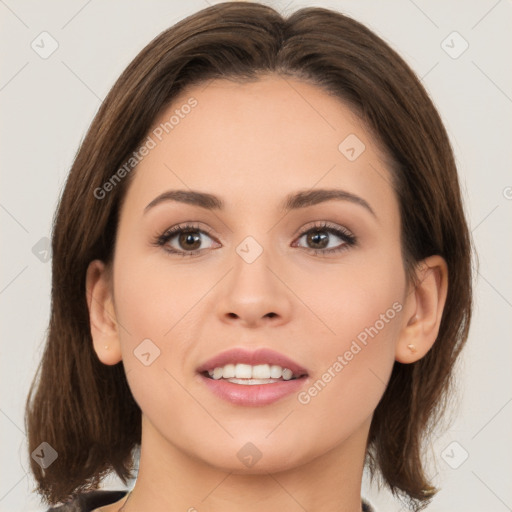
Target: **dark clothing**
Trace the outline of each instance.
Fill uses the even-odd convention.
[[[126,490],[115,491],[101,490],[97,490],[79,494],[72,500],[64,504],[49,508],[46,512],[90,512],[99,507],[108,505],[117,501],[124,497],[128,491]]]
[[[108,505],[117,501],[127,494],[128,491],[118,491],[98,490],[80,494],[71,501],[62,505],[49,508],[46,512],[90,512],[99,507]],[[362,505],[363,512],[376,512],[368,503],[363,500]]]

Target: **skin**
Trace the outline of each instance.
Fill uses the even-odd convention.
[[[141,455],[137,483],[123,511],[269,511],[350,512],[361,511],[361,483],[366,443],[373,413],[385,389],[395,360],[408,365],[424,356],[436,339],[447,292],[447,267],[442,257],[432,256],[418,266],[419,285],[407,284],[401,256],[399,207],[385,159],[369,133],[346,105],[317,87],[294,79],[268,74],[256,82],[243,84],[219,80],[186,89],[155,122],[156,127],[192,96],[199,102],[138,165],[121,211],[112,274],[99,259],[90,263],[86,277],[93,343],[98,359],[108,366],[123,361],[129,386],[143,413]],[[300,404],[295,393],[265,407],[239,407],[214,396],[197,375],[196,368],[212,356],[231,347],[270,348],[290,357],[308,369],[306,389],[319,379],[365,328],[373,325],[395,302],[402,308],[308,404]],[[182,258],[150,243],[172,226],[189,221],[212,233],[200,234],[200,255]],[[288,193],[315,188],[339,188],[365,199],[376,216],[357,203],[333,200],[284,213],[277,207]],[[324,256],[312,253],[315,245],[302,235],[319,220],[350,230],[358,244]],[[194,189],[220,196],[226,204],[225,211],[211,211],[192,205],[167,201],[144,213],[144,207],[160,194],[171,189]],[[355,134],[367,148],[351,163],[337,147],[350,134]],[[147,367],[132,352],[147,337],[160,349],[160,356]],[[252,236],[264,250],[250,265],[235,250],[246,236]],[[250,468],[241,463],[236,453],[250,441],[261,452],[261,459]],[[341,238],[327,232],[329,248],[343,245]],[[191,251],[176,236],[169,242],[176,250]],[[125,498],[100,510],[112,512],[125,503]]]

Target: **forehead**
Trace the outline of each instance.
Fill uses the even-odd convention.
[[[317,86],[288,77],[269,75],[256,81],[241,83],[228,80],[214,80],[184,89],[155,121],[148,135],[152,148],[137,166],[133,182],[128,192],[127,200],[145,201],[144,205],[165,189],[197,189],[225,196],[242,206],[248,199],[270,202],[273,196],[280,199],[292,189],[342,187],[375,196],[380,191],[390,193],[390,175],[383,157],[367,130],[349,107]]]

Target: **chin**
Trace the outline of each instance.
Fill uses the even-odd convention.
[[[275,440],[265,439],[266,434],[262,434],[258,438],[246,436],[241,440],[232,440],[228,443],[208,447],[206,453],[196,453],[196,456],[212,467],[236,474],[262,474],[279,472],[288,470],[306,463],[309,459],[313,459],[315,455],[297,451],[297,446],[304,446],[304,443],[298,443],[292,440],[285,444],[277,436]]]

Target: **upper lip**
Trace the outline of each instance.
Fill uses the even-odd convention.
[[[307,370],[288,357],[282,354],[266,348],[261,348],[254,351],[249,351],[242,348],[235,348],[220,353],[209,359],[198,367],[197,370],[200,373],[211,370],[217,367],[222,367],[228,364],[240,364],[258,365],[262,364],[277,365],[291,370],[296,377],[307,375]]]

